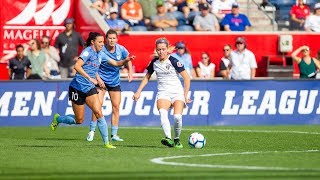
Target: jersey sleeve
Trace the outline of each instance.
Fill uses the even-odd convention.
[[[87,47],[86,49],[84,49],[81,53],[79,57],[85,62],[89,60],[91,55],[90,51]]]
[[[183,64],[178,60],[175,58],[171,57],[168,59],[172,62],[171,63],[178,73],[180,73],[185,70],[185,68]]]
[[[124,47],[122,45],[121,55],[122,53],[122,59],[123,59],[127,58],[129,54],[128,50]]]
[[[149,64],[147,67],[147,73],[151,75],[153,74],[154,70],[153,65],[156,60],[157,59],[153,59]]]

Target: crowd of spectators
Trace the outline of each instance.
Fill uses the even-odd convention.
[[[75,73],[74,66],[75,63],[78,58],[78,54],[79,46],[84,46],[84,41],[82,37],[79,33],[74,30],[74,19],[70,18],[66,18],[64,24],[66,28],[65,31],[61,32],[56,39],[53,47],[50,41],[50,37],[46,36],[42,36],[41,39],[31,39],[28,43],[21,45],[21,44],[16,46],[16,56],[8,61],[8,68],[9,76],[11,80],[38,79],[63,79],[73,77]]]
[[[109,27],[119,32],[128,31],[207,31],[219,31],[223,30],[228,31],[247,31],[251,25],[247,16],[239,12],[240,10],[239,4],[234,0],[129,0],[125,1],[121,0],[92,0],[91,8],[95,8],[102,15]]]
[[[109,27],[118,31],[119,32],[130,31],[246,31],[250,30],[251,25],[250,20],[246,15],[240,12],[245,10],[238,4],[237,0],[91,0],[92,2],[91,7],[96,9],[102,15]],[[292,5],[290,12],[286,13],[290,16],[290,25],[289,29],[295,31],[314,31],[319,32],[320,12],[316,13],[320,6],[318,3],[313,7],[309,7],[305,0],[296,0],[296,4]],[[267,10],[272,4],[267,0],[263,0],[260,6],[260,10]],[[310,10],[313,9],[314,13]]]

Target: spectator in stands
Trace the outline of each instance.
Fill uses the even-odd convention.
[[[25,56],[24,55],[24,47],[20,44],[16,46],[16,51],[17,55],[13,58],[9,60],[8,64],[8,68],[10,80],[24,80],[28,78],[30,74],[31,70],[31,63],[27,57]]]
[[[196,75],[195,70],[194,70],[191,56],[186,47],[185,43],[181,41],[180,41],[176,43],[176,47],[177,51],[176,52],[171,54],[171,56],[175,57],[178,60],[183,64],[186,71],[189,75],[191,79],[192,78],[196,77]]]
[[[304,27],[306,31],[311,32],[320,32],[320,3],[316,3],[314,7],[314,14],[307,17]]]
[[[118,10],[119,8],[119,6],[117,2],[115,1],[117,0],[106,0],[105,4],[107,11],[111,12],[110,11],[110,9],[113,8]]]
[[[231,45],[227,44],[225,46],[224,44],[223,53],[223,57],[221,58],[220,65],[220,75],[225,79],[230,79],[230,67],[229,69],[230,63],[230,54],[232,50],[232,49]]]
[[[238,37],[236,40],[236,50],[232,51],[230,55],[230,62],[231,68],[230,73],[231,79],[238,80],[247,80],[252,79],[255,77],[257,65],[256,61],[255,56],[251,51],[246,48],[247,45],[245,39],[242,37]]]
[[[98,11],[103,17],[108,18],[109,18],[110,12],[110,8],[112,7],[118,9],[118,3],[114,0],[95,0],[90,6],[90,7],[95,9],[98,10]]]
[[[304,45],[296,49],[291,55],[293,60],[298,64],[300,72],[300,78],[316,78],[317,70],[318,69],[320,69],[320,64],[319,60],[315,58],[310,56],[310,49],[308,46]],[[301,53],[302,51],[302,58],[297,56],[299,55],[297,54]]]
[[[177,26],[178,26],[178,22],[172,14],[169,13],[168,14],[164,5],[164,1],[162,0],[157,0],[156,4],[157,8],[157,14],[152,16],[151,19],[152,26],[154,27],[153,30],[158,31],[175,31]]]
[[[183,12],[184,15],[187,20],[191,11],[198,11],[197,2],[197,0],[176,0],[175,3],[176,7],[177,5],[177,10],[181,12]]]
[[[232,13],[226,15],[223,19],[221,23],[221,24],[224,28],[225,31],[249,31],[251,25],[249,20],[247,16],[243,14],[239,13],[239,6],[236,2],[232,4]]]
[[[231,13],[232,5],[235,1],[236,0],[216,0],[212,2],[212,12],[218,19],[220,23],[225,16],[227,14]]]
[[[290,11],[291,20],[290,23],[290,30],[300,30],[300,31],[304,30],[304,26],[306,18],[310,15],[310,10],[308,6],[309,5],[304,4],[304,0],[297,0],[297,4],[293,5]]]
[[[216,65],[215,64],[211,62],[209,54],[207,52],[203,52],[201,55],[201,61],[198,62],[198,66],[196,68],[197,77],[204,79],[213,79],[215,76],[215,69]]]
[[[151,16],[155,14],[156,14],[156,7],[155,5],[157,0],[139,0],[140,5],[142,6],[144,22],[146,27],[148,30],[152,30],[151,21]]]
[[[106,19],[105,18],[106,22],[110,28],[111,29],[115,30],[119,34],[126,30],[128,30],[128,24],[126,24],[123,20],[119,19],[118,18],[118,9],[112,8],[110,8],[110,19]]]
[[[45,62],[48,72],[45,73],[50,76],[47,77],[47,78],[52,79],[61,79],[60,71],[58,65],[59,60],[60,62],[60,58],[59,53],[56,48],[50,45],[50,37],[46,36],[43,36],[41,42],[42,46],[42,50],[45,52],[46,56],[46,62]]]
[[[84,45],[84,41],[82,37],[79,33],[74,30],[74,19],[68,17],[65,21],[65,26],[66,28],[64,32],[60,33],[56,39],[54,46],[59,50],[60,59],[59,66],[61,77],[64,78],[73,77],[75,73],[74,66],[74,65],[78,58],[78,52],[79,46],[83,47]]]
[[[219,31],[220,29],[220,27],[217,19],[213,14],[209,13],[209,7],[208,3],[200,3],[199,5],[199,9],[201,13],[200,15],[196,15],[194,20],[193,23],[194,26],[196,31]]]
[[[93,2],[90,6],[90,7],[95,9],[103,16],[107,16],[105,17],[109,16],[109,12],[108,12],[106,7],[105,5],[106,3],[107,5],[106,0],[97,0]]]
[[[143,17],[143,13],[142,6],[135,0],[127,0],[121,7],[121,17],[128,25],[132,27],[135,26],[144,26]]]
[[[42,50],[41,49],[41,45],[39,40],[37,39],[33,39],[29,41],[29,46],[30,48],[31,49],[26,51],[27,56],[31,63],[31,73],[28,79],[42,79],[45,72],[49,72],[49,69],[48,71],[45,61],[46,63],[46,55],[44,51]],[[46,74],[46,76],[49,76],[49,74]]]

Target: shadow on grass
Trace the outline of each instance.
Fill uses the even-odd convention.
[[[24,172],[6,173],[4,172],[0,173],[0,178],[10,178],[37,179],[80,179],[103,178],[117,178],[124,179],[122,178],[137,179],[166,179],[170,178],[179,179],[194,179],[198,178],[203,179],[210,179],[214,178],[223,179],[274,179],[282,179],[280,178],[292,179],[299,178],[297,179],[316,178],[320,177],[320,173],[310,174],[310,171],[299,171],[295,172],[289,171],[269,171],[257,170],[253,171],[239,170],[225,170],[201,169],[197,168],[195,172],[194,167],[190,167],[190,170],[165,171],[149,171],[127,172],[122,171],[116,172],[64,172]]]
[[[35,140],[47,140],[51,141],[49,140],[56,141],[77,141],[81,139],[71,138],[35,138]]]
[[[123,145],[119,144],[113,144],[113,145],[121,147],[125,147],[136,148],[162,148],[162,147],[150,145],[125,145],[121,144]]]
[[[17,147],[28,147],[32,148],[36,147],[41,148],[48,148],[57,147],[61,147],[63,146],[59,146],[51,145],[52,146],[46,145],[17,145]]]

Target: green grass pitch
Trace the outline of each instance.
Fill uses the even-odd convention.
[[[54,133],[47,127],[0,127],[0,179],[320,179],[320,125],[311,126],[222,126],[200,127],[184,127],[181,137],[184,149],[165,148],[160,142],[163,135],[162,130],[157,127],[121,127],[118,132],[125,141],[114,143],[116,149],[104,149],[98,130],[92,143],[85,140],[89,127],[61,126]],[[187,143],[187,138],[193,132],[200,132],[207,138],[207,145],[202,149],[191,149]]]

